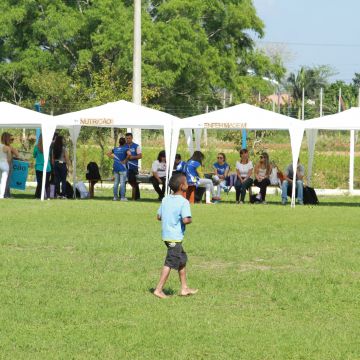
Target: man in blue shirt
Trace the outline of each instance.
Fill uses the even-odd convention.
[[[141,147],[137,144],[133,142],[133,137],[132,133],[126,133],[125,137],[126,139],[127,152],[129,156],[128,159],[128,181],[132,188],[132,200],[140,200],[140,192],[139,185],[136,179],[136,175],[138,175],[138,162],[142,157]]]
[[[159,282],[153,294],[160,298],[165,298],[168,296],[163,292],[163,288],[169,276],[171,269],[174,269],[178,271],[181,284],[181,290],[180,295],[185,296],[195,294],[198,290],[188,288],[186,280],[186,269],[187,255],[182,246],[182,241],[184,236],[186,224],[190,224],[192,221],[189,201],[184,198],[182,194],[187,190],[187,186],[186,177],[179,173],[172,176],[169,182],[169,186],[172,191],[172,194],[164,198],[157,214],[158,220],[162,222],[162,238],[167,248],[167,254]]]
[[[114,196],[113,200],[116,201],[118,200],[118,188],[120,183],[120,201],[127,201],[127,198],[125,197],[126,189],[127,169],[126,164],[130,155],[127,154],[128,147],[127,149],[125,138],[119,138],[119,147],[116,147],[110,152],[107,155],[114,160],[113,166],[114,180],[114,187],[113,192]]]

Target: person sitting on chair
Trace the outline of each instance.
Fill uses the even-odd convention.
[[[189,185],[194,185],[197,187],[202,187],[206,189],[206,204],[212,204],[210,197],[211,193],[213,201],[220,200],[215,195],[213,183],[212,179],[205,179],[202,169],[202,165],[204,158],[204,154],[199,151],[195,151],[192,156],[186,164],[185,169],[185,174]]]
[[[254,171],[255,178],[254,183],[254,185],[260,188],[260,192],[259,193],[256,197],[255,203],[259,203],[266,204],[266,200],[265,202],[267,188],[270,184],[270,180],[269,177],[271,173],[272,169],[269,159],[269,158],[268,154],[264,152],[260,157],[259,161],[256,165]]]
[[[236,167],[237,177],[235,182],[236,196],[236,204],[243,204],[245,199],[246,191],[249,190],[253,183],[252,175],[253,171],[253,164],[251,160],[249,160],[249,154],[247,149],[240,149],[240,161],[236,161]]]
[[[160,201],[164,198],[166,189],[166,154],[164,150],[161,150],[158,155],[157,160],[154,161],[152,165],[152,172],[151,181],[155,190],[159,196],[158,199]],[[160,185],[162,185],[162,188],[160,188]]]
[[[186,162],[182,161],[181,155],[176,153],[175,160],[173,168],[173,174],[178,173],[184,173],[185,166]]]
[[[299,205],[303,205],[303,180],[305,172],[304,166],[300,163],[300,159],[299,158],[297,163],[296,178],[296,192],[297,200]],[[293,182],[293,165],[291,162],[285,170],[284,175],[284,180],[282,184],[282,204],[285,205],[287,201],[288,191],[289,186],[293,187],[292,186]],[[291,196],[291,191],[290,194]]]
[[[213,178],[214,182],[217,186],[217,197],[220,198],[221,193],[221,189],[223,189],[226,193],[228,190],[228,188],[226,184],[226,179],[228,176],[230,169],[229,165],[226,162],[226,157],[224,153],[218,153],[217,158],[217,162],[213,164],[214,170],[214,174]]]

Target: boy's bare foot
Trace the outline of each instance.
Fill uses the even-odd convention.
[[[198,291],[198,289],[194,289],[188,288],[187,289],[181,290],[180,295],[181,296],[187,296],[196,294]]]
[[[168,296],[162,291],[160,291],[154,290],[153,294],[157,297],[163,299],[168,298]]]

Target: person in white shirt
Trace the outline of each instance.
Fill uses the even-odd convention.
[[[253,182],[252,176],[253,170],[253,166],[252,161],[249,160],[249,154],[247,149],[240,149],[240,161],[237,161],[236,164],[237,179],[235,183],[236,195],[236,204],[243,204],[245,199],[246,191],[252,186]]]
[[[254,171],[255,178],[254,183],[254,185],[260,188],[260,192],[259,193],[256,197],[256,203],[261,203],[266,204],[265,198],[266,198],[267,187],[270,185],[270,179],[269,179],[272,169],[269,159],[268,153],[264,152],[260,157],[259,161],[256,165]]]
[[[153,162],[151,171],[152,171],[151,181],[155,190],[159,196],[158,200],[160,201],[164,198],[166,189],[166,154],[164,150],[163,150],[159,152],[157,160]],[[162,185],[161,189],[160,185]]]
[[[1,140],[2,138],[2,144],[6,146],[10,149],[10,155],[9,168],[7,180],[5,190],[4,197],[6,198],[10,198],[11,196],[10,188],[11,176],[12,178],[13,161],[15,158],[19,158],[19,153],[17,149],[13,146],[14,140],[14,136],[7,132],[4,132],[2,135]]]
[[[7,145],[5,144],[6,140],[6,136],[3,135],[7,133],[4,133],[1,138],[0,151],[0,199],[4,198],[5,191],[9,173],[9,165],[11,161],[12,156],[11,153],[11,148]]]

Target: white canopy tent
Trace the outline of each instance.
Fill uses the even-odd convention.
[[[349,191],[353,192],[354,174],[355,146],[355,130],[360,130],[360,108],[356,107],[339,113],[322,117],[317,118],[310,120],[304,122],[304,126],[309,134],[313,144],[309,149],[309,158],[311,161],[311,167],[313,162],[316,137],[314,134],[316,134],[317,130],[346,130],[350,131],[350,157],[349,180]],[[310,175],[312,170],[310,169]]]
[[[76,150],[77,140],[82,126],[103,127],[131,128],[154,129],[162,129],[164,133],[165,150],[168,157],[170,153],[170,147],[172,127],[174,120],[178,120],[178,118],[160,111],[152,109],[122,100],[116,102],[110,103],[96,107],[61,115],[55,117],[55,121],[58,128],[65,128],[69,129],[74,149],[74,156],[73,163],[74,185],[76,181]],[[167,181],[169,174],[170,164],[167,160]]]
[[[0,102],[0,127],[5,128],[25,128],[30,129],[41,128],[44,152],[44,162],[42,188],[41,198],[44,199],[46,174],[46,169],[49,158],[49,150],[51,143],[53,134],[55,130],[56,126],[53,116],[47,115],[12,104],[4,102]]]
[[[182,120],[178,120],[174,122],[171,144],[170,161],[170,165],[174,162],[179,136],[180,129],[196,129],[211,129],[218,129],[239,130],[243,129],[256,130],[288,130],[290,134],[294,174],[296,174],[296,166],[300,151],[304,131],[303,122],[277,113],[246,104],[238,105],[219,110],[204,114],[191,117]],[[292,206],[295,206],[295,180],[293,183]]]

